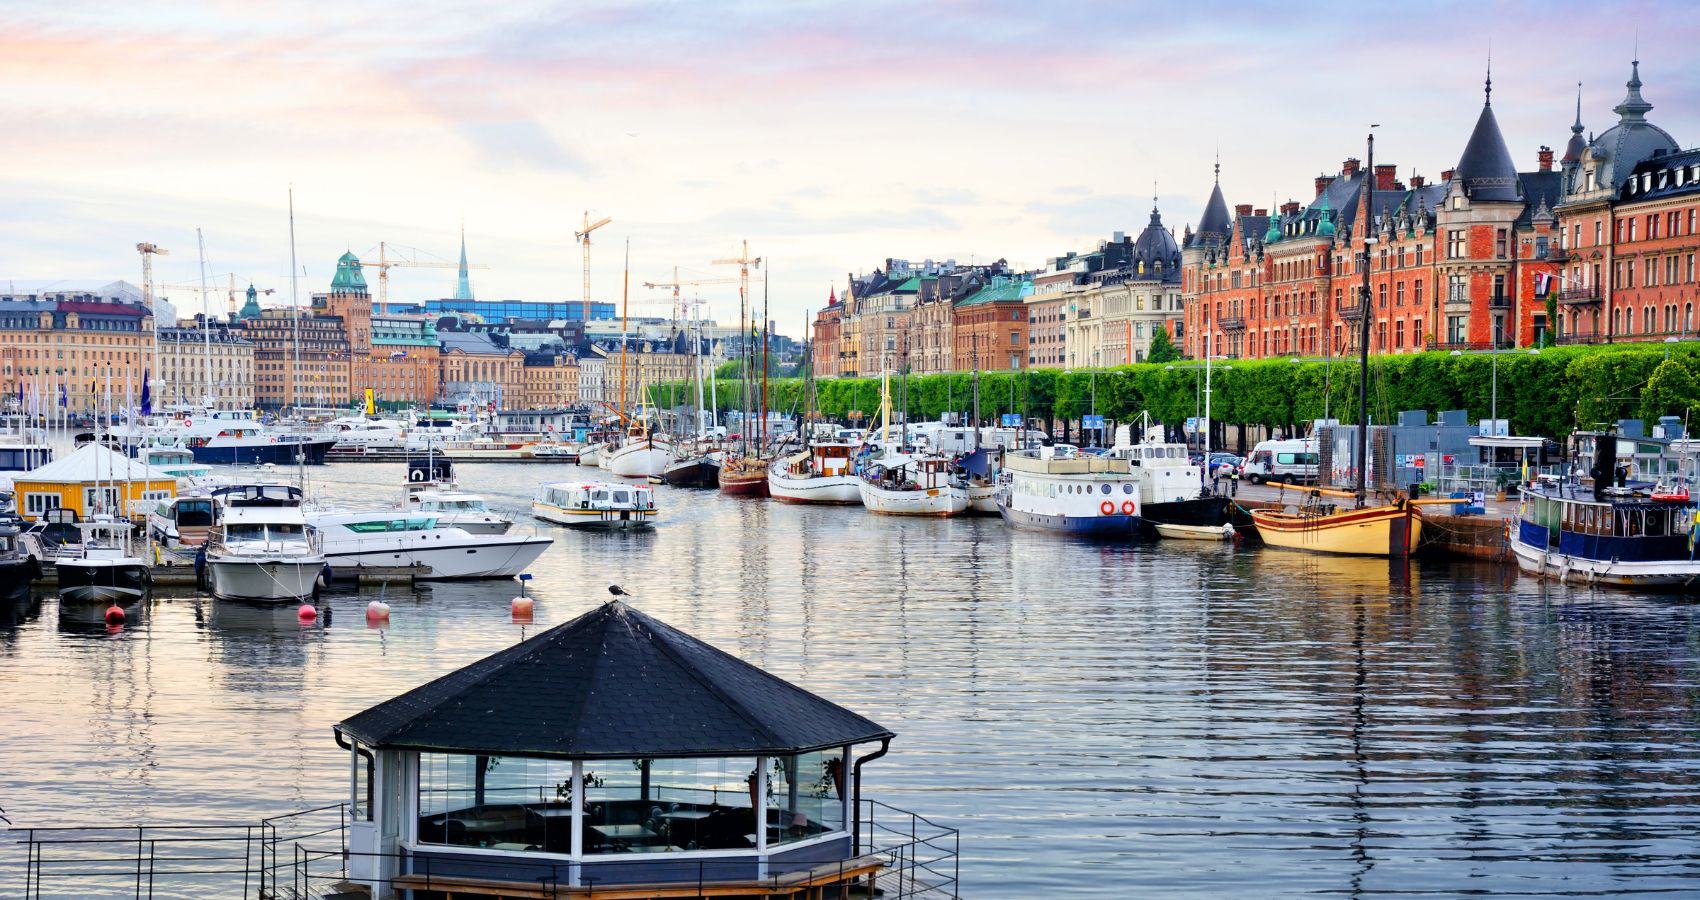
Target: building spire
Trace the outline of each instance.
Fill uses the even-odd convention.
[[[457,287],[454,299],[459,300],[474,300],[470,286],[464,227],[464,224],[461,229],[461,243]]]
[[[1652,109],[1653,105],[1644,100],[1640,92],[1642,84],[1638,71],[1639,60],[1632,60],[1632,76],[1626,84],[1627,92],[1625,99],[1613,110],[1619,114],[1621,123],[1645,121],[1645,113]]]
[[[1488,54],[1484,96],[1484,106],[1491,106],[1491,93],[1492,89],[1491,70],[1491,41]]]
[[[1578,81],[1577,86],[1578,90],[1577,94],[1576,111],[1575,121],[1571,129],[1573,134],[1580,135],[1583,131],[1583,125],[1581,120],[1582,82]]]

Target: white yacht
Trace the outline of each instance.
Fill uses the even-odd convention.
[[[575,528],[606,529],[646,528],[653,524],[657,515],[654,492],[651,487],[621,483],[587,482],[551,482],[540,486],[533,502],[533,515],[542,520]]]
[[[674,458],[674,444],[664,435],[659,435],[643,429],[634,429],[621,445],[610,450],[598,461],[607,463],[604,467],[621,477],[644,478],[661,474]]]
[[[90,521],[75,523],[80,532],[80,542],[61,546],[55,560],[59,594],[63,600],[78,602],[128,602],[144,596],[151,586],[151,572],[146,560],[130,554],[129,536],[133,526],[128,521]]]
[[[332,568],[371,566],[427,566],[430,573],[417,576],[422,579],[445,580],[508,578],[520,573],[533,563],[553,541],[549,538],[501,534],[473,534],[459,527],[439,527],[438,516],[411,510],[342,511],[342,510],[309,511],[306,521],[320,532],[323,551]]]
[[[206,570],[213,594],[217,599],[264,603],[297,602],[316,597],[327,562],[299,505],[240,505],[240,501],[221,510],[219,526],[213,530],[207,543]]]
[[[450,490],[423,490],[409,493],[410,508],[420,513],[436,516],[439,528],[458,528],[473,534],[501,535],[507,532],[513,524],[512,519],[489,509],[484,498],[476,494]]]

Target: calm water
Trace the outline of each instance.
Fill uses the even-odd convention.
[[[292,616],[166,596],[117,634],[69,618],[52,597],[0,613],[0,806],[19,825],[242,820],[343,800],[347,765],[330,727],[349,714],[591,608],[615,580],[648,612],[897,731],[891,755],[867,766],[867,794],[962,829],[964,895],[972,898],[1456,894],[1523,896],[1700,892],[1700,627],[1696,607],[1666,598],[1555,588],[1478,564],[1402,566],[1204,545],[1107,546],[1007,530],[997,519],[910,521],[873,517],[858,509],[802,508],[661,488],[665,524],[650,535],[583,535],[564,531],[535,569],[536,625],[522,628],[508,618],[514,583],[446,585],[389,595],[391,627],[368,630],[360,610],[378,591],[330,596],[331,625],[300,628]],[[463,465],[462,482],[501,506],[522,507],[535,483],[576,473],[566,466]],[[310,471],[318,496],[390,501],[399,497],[400,466],[340,464]],[[16,868],[0,868],[0,895],[14,895]]]

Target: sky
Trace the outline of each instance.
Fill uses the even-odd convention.
[[[1581,86],[1583,125],[1603,132],[1638,53],[1652,119],[1688,148],[1700,143],[1700,12],[1690,3],[1459,2],[1376,7],[1360,3],[664,2],[495,3],[220,0],[135,3],[0,0],[0,199],[0,279],[140,280],[139,241],[167,247],[154,276],[163,285],[199,282],[198,227],[211,282],[274,290],[265,302],[289,301],[289,193],[293,188],[299,297],[326,289],[341,252],[375,258],[380,241],[420,260],[453,262],[463,226],[479,298],[580,300],[582,215],[613,220],[592,235],[592,296],[620,300],[625,242],[630,241],[631,314],[666,315],[667,293],[642,283],[736,278],[738,267],[710,264],[750,246],[781,333],[796,335],[848,273],[871,271],[889,257],[1044,265],[1047,258],[1145,227],[1155,202],[1176,234],[1199,218],[1218,151],[1229,204],[1309,198],[1312,178],[1362,154],[1368,124],[1377,123],[1377,161],[1432,178],[1455,163],[1481,107],[1484,70],[1492,54],[1495,111],[1518,165],[1533,170],[1539,144],[1562,150]],[[453,269],[392,269],[392,301],[452,296]],[[738,319],[736,284],[686,286],[722,323]],[[188,315],[202,302],[191,288],[163,290]]]

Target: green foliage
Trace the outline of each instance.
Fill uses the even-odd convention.
[[[1166,327],[1161,327],[1156,328],[1147,353],[1147,361],[1152,364],[1164,364],[1172,362],[1181,358],[1180,350],[1173,343]]]
[[[1374,422],[1391,422],[1400,410],[1467,410],[1472,420],[1486,418],[1495,405],[1514,433],[1560,437],[1572,430],[1622,418],[1679,415],[1700,404],[1700,343],[1549,347],[1534,355],[1525,350],[1460,354],[1430,352],[1371,358],[1368,407]],[[980,412],[989,419],[1012,411],[1042,420],[1073,420],[1092,412],[1095,385],[1097,413],[1115,422],[1129,422],[1147,411],[1153,420],[1173,424],[1202,413],[1206,375],[1202,364],[1190,362],[1174,364],[1151,363],[1082,372],[1048,370],[980,373]],[[1284,359],[1236,360],[1213,366],[1209,376],[1211,416],[1219,422],[1292,428],[1326,415],[1350,423],[1357,420],[1358,369],[1354,358],[1293,363]],[[945,411],[972,409],[973,375],[958,373],[907,377],[910,419],[936,419]],[[879,378],[837,378],[816,383],[821,412],[840,421],[852,410],[862,411],[864,423],[879,415]],[[799,409],[802,381],[772,377],[769,384],[769,408],[788,412]],[[742,402],[735,366],[727,373],[717,373],[716,391],[721,410],[738,408]],[[901,405],[903,378],[891,378],[894,410]],[[667,386],[655,386],[651,396],[665,403]]]

